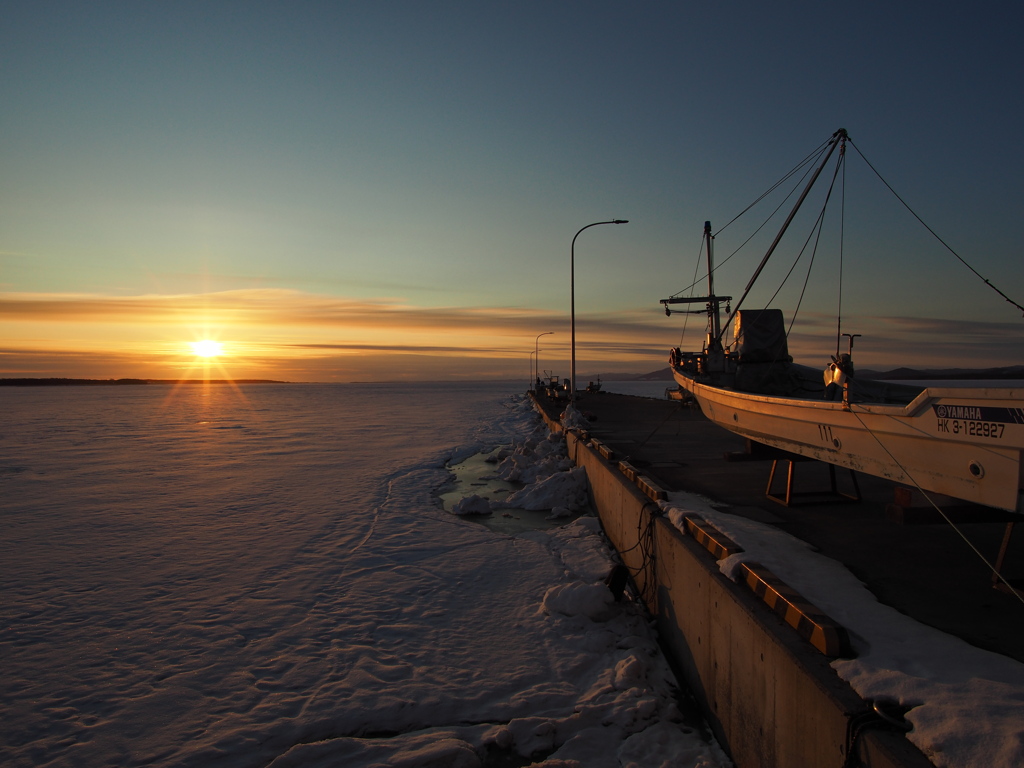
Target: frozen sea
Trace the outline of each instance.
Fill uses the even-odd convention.
[[[728,766],[719,749],[679,716],[672,679],[642,615],[630,601],[614,603],[602,582],[612,564],[595,520],[586,516],[562,526],[507,535],[445,511],[436,495],[453,478],[445,463],[505,445],[524,457],[552,447],[536,416],[510,384],[46,387],[0,389],[0,764],[7,766],[433,766],[528,765],[532,759],[554,766]]]

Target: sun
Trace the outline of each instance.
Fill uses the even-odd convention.
[[[196,356],[208,358],[223,355],[223,350],[221,344],[213,340],[199,340],[201,341],[188,342]]]

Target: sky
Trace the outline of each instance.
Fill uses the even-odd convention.
[[[843,331],[859,333],[854,357],[860,367],[1024,365],[1024,318],[937,242],[882,185],[861,154],[950,247],[1017,303],[1023,303],[1024,148],[1013,132],[1023,121],[1024,54],[1017,39],[1024,11],[1011,2],[951,3],[573,2],[43,2],[0,3],[0,377],[175,378],[201,376],[335,382],[529,377],[535,348],[542,369],[569,376],[571,292],[575,297],[578,376],[663,369],[670,346],[701,347],[703,318],[665,315],[658,300],[688,289],[700,259],[704,220],[717,231],[841,127],[852,137],[842,184],[843,212],[830,208],[802,302],[807,253],[773,303],[794,321],[789,350],[801,363],[824,365],[835,348],[840,309]],[[778,251],[743,306],[765,307],[806,240],[816,209],[794,222],[792,253]],[[716,271],[716,290],[738,298],[763,253],[747,248]],[[716,260],[721,263],[759,223],[743,219],[715,236]],[[222,355],[201,359],[189,342],[218,340]],[[630,223],[588,228],[588,224],[613,219]]]

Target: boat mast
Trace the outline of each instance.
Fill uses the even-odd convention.
[[[845,146],[848,136],[846,129],[840,129],[834,133],[829,142],[830,145],[828,151],[810,179],[777,235],[747,285],[744,291],[726,322],[726,328],[734,317],[788,228],[837,146]],[[716,341],[720,342],[723,330],[719,329],[716,335]]]
[[[665,309],[666,315],[681,312],[688,314],[707,314],[709,318],[708,331],[705,343],[705,352],[723,352],[720,340],[721,333],[720,310],[720,302],[732,302],[732,296],[717,296],[714,291],[713,278],[714,267],[713,260],[713,238],[710,221],[705,221],[704,238],[706,242],[708,273],[708,295],[688,298],[676,297],[660,300]],[[699,310],[671,310],[669,304],[682,304],[706,303],[705,309]]]
[[[709,312],[711,327],[711,338],[715,340],[720,340],[721,330],[719,300],[715,294],[713,282],[714,265],[713,264],[713,239],[710,221],[706,221],[705,224],[704,234],[706,242],[708,271],[708,292],[710,301],[709,308]]]

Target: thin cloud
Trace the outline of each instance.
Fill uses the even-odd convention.
[[[412,345],[358,344],[281,344],[278,348],[331,351],[379,352],[381,353],[398,352],[422,354],[492,354],[509,352],[509,348],[495,347],[447,346]]]
[[[1024,319],[1013,322],[990,321],[952,320],[948,319],[893,316],[889,317],[873,318],[876,323],[886,326],[895,326],[911,333],[954,336],[1013,337],[1020,339],[1024,331]]]
[[[533,350],[537,333],[554,331],[540,342],[545,358],[556,362],[569,357],[570,334],[568,312],[512,307],[422,307],[391,299],[361,300],[273,288],[257,288],[195,294],[120,296],[82,294],[0,293],[0,324],[9,342],[0,353],[3,375],[83,375],[104,377],[134,375],[125,371],[145,369],[146,377],[171,377],[168,367],[181,366],[189,354],[185,341],[207,331],[232,346],[230,359],[250,377],[276,378],[274,370],[299,371],[293,377],[385,375],[389,356],[407,355],[435,371],[444,369],[439,360],[465,373],[475,364],[483,376],[500,370],[513,371]],[[1018,364],[1022,363],[1021,322],[955,321],[934,318],[847,316],[842,330],[860,334],[854,356],[860,366],[972,367]],[[666,349],[679,343],[680,322],[665,319],[658,307],[576,315],[577,359],[593,369],[627,366],[641,372],[664,366]],[[789,336],[791,354],[802,363],[824,362],[835,352],[836,319],[821,313],[803,313]],[[699,347],[705,330],[702,317],[682,344]]]
[[[539,326],[556,328],[568,320],[567,314],[515,307],[420,307],[387,300],[367,301],[315,295],[289,290],[262,288],[187,295],[147,295],[131,297],[115,297],[78,294],[0,294],[0,318],[10,321],[59,322],[78,321],[148,323],[180,322],[184,318],[203,318],[211,322],[280,326],[303,325],[361,327],[391,329],[408,327],[466,332],[534,333]],[[665,328],[647,319],[657,313],[577,314],[577,323],[592,333],[661,333]]]

